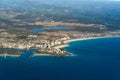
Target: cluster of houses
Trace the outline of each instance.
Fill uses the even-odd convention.
[[[47,36],[47,39],[44,34],[44,36],[32,35],[27,35],[27,38],[25,39],[17,39],[17,36],[9,34],[10,33],[2,33],[1,36],[2,34],[2,38],[0,40],[0,47],[4,48],[8,48],[23,49],[28,49],[35,48],[40,50],[38,51],[43,51],[44,52],[45,51],[49,53],[55,53],[59,54],[60,53],[64,53],[64,51],[60,49],[55,49],[54,46],[57,46],[63,44],[63,41],[66,40],[70,39],[70,37],[61,37],[63,38],[59,37],[61,38],[55,38],[57,39],[53,38],[53,41],[51,37],[50,40]],[[4,34],[5,37],[3,37]]]
[[[75,33],[77,32],[73,33],[75,34],[71,33],[66,32],[68,33],[63,32],[65,33],[57,32],[59,33],[53,32],[51,34],[48,32],[45,33],[45,32],[41,34],[36,34],[30,35],[32,34],[24,35],[23,33],[23,36],[27,36],[28,37],[24,38],[21,39],[17,37],[20,35],[12,34],[5,32],[0,33],[0,47],[4,48],[8,48],[23,49],[28,49],[35,48],[39,50],[41,52],[55,53],[60,54],[58,53],[63,53],[64,55],[65,51],[58,48],[53,48],[56,46],[58,46],[64,44],[64,41],[67,40],[74,38],[74,39],[77,38],[82,38],[95,37],[106,36],[119,35],[120,33],[119,31],[117,31],[115,32],[98,33],[77,33],[79,32]]]

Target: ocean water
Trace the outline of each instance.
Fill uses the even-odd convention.
[[[69,57],[32,57],[32,58],[28,56],[28,52],[30,55],[30,52],[24,51],[23,55],[22,56],[18,58],[12,57],[8,57],[5,59],[2,57],[0,57],[0,80],[120,80],[120,38],[106,38],[102,39],[95,39],[82,41],[78,41],[69,43],[70,46],[65,48],[68,52],[73,53],[77,56]],[[25,57],[26,56],[28,57]]]

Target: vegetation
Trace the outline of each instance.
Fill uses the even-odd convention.
[[[95,3],[95,5],[91,5],[91,7],[85,6],[79,6],[81,7],[77,9],[73,8],[75,9],[69,7],[57,6],[56,5],[44,4],[38,2],[24,1],[26,2],[10,3],[5,4],[1,3],[0,6],[0,26],[19,27],[27,26],[27,27],[31,26],[28,24],[33,23],[39,21],[56,21],[69,22],[79,23],[90,24],[102,24],[107,26],[109,30],[116,30],[120,29],[120,25],[119,20],[120,22],[119,11],[120,13],[119,8],[117,3],[110,3],[112,4],[106,3]],[[106,5],[109,6],[113,6],[111,7],[106,7]],[[89,5],[91,4],[86,4]],[[113,4],[114,6],[111,5]],[[78,4],[77,6],[79,7]],[[115,12],[112,11],[114,10]],[[101,6],[102,4],[102,8]]]

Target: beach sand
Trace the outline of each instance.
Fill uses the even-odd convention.
[[[68,47],[70,45],[64,44],[63,45],[59,45],[54,47],[56,49],[65,48],[63,47]]]
[[[38,56],[52,56],[49,54],[35,54],[31,57]]]
[[[105,38],[109,38],[114,36],[104,36],[102,37],[96,37],[84,38],[72,39],[70,39],[63,42],[66,44],[56,46],[53,48],[57,49],[64,48],[64,47],[68,47],[69,46],[68,43],[76,41],[80,41],[85,40],[94,39]]]

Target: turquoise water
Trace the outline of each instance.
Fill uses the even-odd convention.
[[[18,58],[12,57],[8,57],[5,59],[1,57],[0,58],[0,80],[120,80],[120,38],[106,38],[104,39],[96,39],[81,41],[73,42],[69,43],[70,45],[71,46],[64,48],[69,52],[73,53],[78,56],[68,57],[26,57],[22,57]],[[23,55],[26,56],[29,52],[25,51]]]

